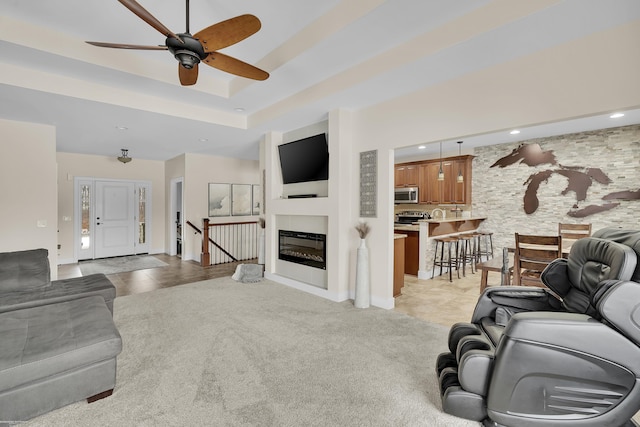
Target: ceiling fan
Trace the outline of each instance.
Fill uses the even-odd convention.
[[[196,83],[198,76],[198,65],[201,61],[210,66],[231,74],[256,80],[265,80],[269,77],[268,73],[254,66],[232,57],[222,54],[218,50],[232,45],[241,41],[255,33],[261,28],[261,22],[257,17],[247,14],[238,16],[212,25],[191,36],[189,29],[189,0],[186,0],[186,31],[182,33],[174,33],[166,27],[150,13],[134,0],[117,0],[148,24],[167,37],[164,45],[151,46],[87,41],[91,45],[110,48],[142,50],[169,50],[179,62],[178,71],[180,82],[183,86],[192,85]]]

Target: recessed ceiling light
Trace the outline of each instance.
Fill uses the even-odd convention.
[[[609,116],[609,117],[613,119],[623,117],[624,115],[624,113],[615,113]]]
[[[418,146],[418,149],[422,149],[421,150],[426,148],[426,146],[425,145],[422,145]]]
[[[235,110],[233,111],[239,112],[243,112],[246,110],[242,107],[237,107],[233,109]]]
[[[115,125],[116,129],[124,131],[124,130],[128,130],[128,128],[124,126],[116,126]]]
[[[515,135],[520,133],[520,131],[516,129],[517,130],[513,130],[509,133],[512,135]]]
[[[199,141],[202,142],[206,142],[209,140],[206,138],[199,138]]]

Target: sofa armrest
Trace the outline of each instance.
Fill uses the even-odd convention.
[[[29,250],[0,253],[0,291],[16,291],[20,292],[25,291],[40,290],[50,285],[50,269],[48,257],[48,250],[44,249]]]

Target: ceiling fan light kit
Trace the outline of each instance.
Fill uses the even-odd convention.
[[[192,85],[196,83],[198,75],[198,65],[201,61],[212,67],[231,74],[256,80],[265,80],[269,77],[268,73],[254,66],[232,57],[222,54],[218,50],[237,43],[257,32],[261,27],[260,20],[256,17],[248,14],[242,15],[211,25],[192,36],[189,31],[189,0],[186,0],[186,31],[182,33],[173,33],[144,8],[134,0],[118,0],[124,6],[166,37],[165,46],[150,46],[86,41],[91,45],[109,48],[144,50],[169,50],[179,62],[178,72],[180,83],[184,86]]]

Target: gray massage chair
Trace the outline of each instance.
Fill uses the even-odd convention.
[[[448,341],[449,352],[440,354],[436,365],[444,411],[455,416],[482,422],[484,426],[510,426],[514,427],[557,426],[604,427],[637,426],[631,419],[640,408],[640,264],[640,232],[608,228],[575,242],[567,259],[554,260],[543,272],[541,279],[548,288],[509,286],[490,287],[480,296],[470,323],[459,323],[452,326]]]

